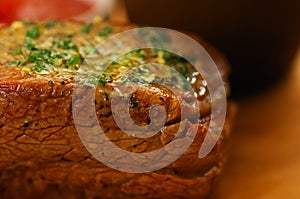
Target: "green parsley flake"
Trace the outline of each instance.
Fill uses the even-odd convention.
[[[22,66],[26,65],[26,61],[14,60],[15,61],[8,62],[7,65],[10,66]]]
[[[99,36],[104,37],[105,37],[112,33],[113,30],[112,29],[110,26],[107,26],[103,28],[98,34]]]
[[[48,83],[51,87],[54,83],[53,80],[49,80]]]
[[[10,52],[14,55],[23,55],[23,53],[22,48],[15,48],[17,49],[14,49]]]
[[[131,109],[133,109],[137,107],[138,107],[139,102],[137,101],[133,102],[131,104]]]
[[[93,24],[92,23],[88,23],[84,25],[80,32],[84,34],[89,34],[93,26]]]
[[[40,30],[38,26],[34,26],[32,29],[27,31],[26,36],[27,37],[34,39],[37,39],[40,35]]]
[[[38,72],[47,71],[47,68],[45,66],[38,64],[36,64],[35,67],[35,71]]]
[[[62,49],[67,50],[77,50],[77,46],[74,45],[71,40],[67,39],[65,40],[60,41],[58,40],[54,40],[53,39],[52,44],[55,46]]]
[[[109,94],[106,92],[104,92],[105,100],[108,101],[109,99]]]
[[[105,79],[99,79],[98,82],[100,85],[105,86],[107,82]]]
[[[80,65],[83,61],[84,60],[80,57],[82,56],[77,55],[73,55],[67,62],[68,67],[69,66]]]
[[[89,46],[86,46],[83,50],[85,54],[88,54],[94,51],[95,47],[91,45],[87,45]]]
[[[29,50],[32,50],[34,47],[34,43],[33,45],[32,41],[30,37],[25,37],[24,47]]]

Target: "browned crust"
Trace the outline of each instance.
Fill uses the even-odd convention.
[[[117,171],[107,167],[93,158],[84,147],[76,131],[72,115],[72,96],[74,84],[73,79],[66,79],[62,77],[51,76],[31,77],[15,68],[0,67],[0,194],[1,198],[121,198],[203,198],[209,193],[215,178],[220,172],[223,162],[223,145],[228,135],[231,118],[230,113],[227,119],[223,134],[210,154],[201,160],[197,157],[202,142],[207,132],[208,120],[203,119],[199,126],[197,135],[193,143],[183,156],[167,167],[158,171],[142,174],[131,174]],[[174,136],[176,127],[180,124],[174,119],[155,137],[147,142],[125,137],[119,129],[113,127],[117,125],[110,117],[99,117],[103,125],[107,127],[105,133],[120,147],[133,152],[143,152],[156,149],[159,145],[168,143]],[[105,113],[111,111],[108,107],[110,102],[103,100],[104,96],[103,91],[96,95],[99,105],[97,109],[97,102],[95,107],[99,113]],[[213,50],[209,50],[216,62],[222,67],[228,64]],[[186,127],[186,132],[198,126],[188,123]],[[222,76],[226,79],[227,69]],[[101,88],[109,91],[109,87]],[[51,78],[53,84],[48,84]]]

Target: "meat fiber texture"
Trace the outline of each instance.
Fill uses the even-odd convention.
[[[106,80],[97,86],[95,97],[95,108],[99,122],[106,136],[117,146],[128,151],[138,153],[153,151],[162,147],[170,142],[176,134],[180,124],[184,127],[184,133],[194,130],[198,132],[192,144],[182,156],[170,165],[157,171],[149,172],[140,174],[121,172],[108,167],[97,160],[87,151],[77,133],[72,114],[72,104],[75,80],[74,73],[78,68],[83,58],[88,54],[81,51],[101,43],[105,37],[136,26],[131,25],[121,26],[97,20],[89,24],[61,21],[51,21],[38,23],[30,22],[15,22],[0,30],[0,198],[205,198],[212,189],[216,177],[220,174],[224,160],[224,144],[228,137],[232,115],[230,106],[222,134],[212,151],[206,157],[199,159],[198,153],[208,128],[210,120],[210,104],[208,91],[197,98],[200,105],[201,117],[196,124],[186,120],[180,122],[180,115],[179,100],[183,101],[184,108],[192,112],[187,95],[178,100],[175,95],[167,89],[159,85],[153,84],[139,87],[133,94],[129,105],[131,117],[136,123],[141,125],[149,123],[149,110],[151,105],[160,104],[165,108],[167,114],[166,125],[155,136],[148,138],[136,138],[126,134],[120,129],[114,120],[111,108],[111,96],[114,86],[115,79]],[[218,66],[223,76],[224,83],[227,83],[228,66],[223,56],[206,43],[194,36],[209,52]],[[146,51],[142,59],[155,61],[158,56]],[[202,77],[198,76],[194,88],[202,86]],[[72,62],[72,57],[79,58],[80,62]],[[112,69],[114,75],[119,72]],[[55,55],[58,60],[52,60]],[[39,53],[44,53],[39,57]]]

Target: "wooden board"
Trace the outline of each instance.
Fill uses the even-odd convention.
[[[293,65],[293,69],[286,79],[270,90],[258,96],[240,101],[239,104],[239,111],[232,134],[232,140],[229,159],[225,169],[223,175],[217,184],[216,189],[210,199],[300,199],[300,49]]]

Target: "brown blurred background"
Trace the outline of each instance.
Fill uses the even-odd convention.
[[[186,30],[200,34],[206,40],[214,45],[226,54],[233,68],[231,75],[231,81],[234,95],[247,93],[264,89],[282,78],[290,68],[291,62],[295,55],[300,39],[300,1],[296,0],[228,0],[224,1],[214,0],[179,0],[175,1],[169,0],[125,0],[126,5],[128,12],[129,20],[136,23],[144,25],[167,27],[182,30]]]

